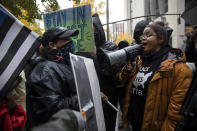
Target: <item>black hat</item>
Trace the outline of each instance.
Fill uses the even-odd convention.
[[[127,40],[123,40],[121,41],[120,41],[118,45],[119,49],[125,48],[125,47],[129,46],[129,44]]]
[[[49,42],[54,42],[55,40],[64,38],[78,35],[79,33],[79,31],[77,30],[69,30],[65,28],[61,27],[57,27],[55,28],[51,28],[46,31],[43,35],[41,39],[42,45],[44,46],[48,46]]]
[[[134,30],[134,34],[133,35],[136,42],[136,43],[140,44],[138,43],[141,43],[140,36],[142,35],[145,28],[148,24],[148,22],[144,20],[139,21],[136,25]]]

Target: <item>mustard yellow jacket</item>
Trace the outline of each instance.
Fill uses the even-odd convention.
[[[185,55],[181,50],[177,49],[173,49],[165,56],[167,57],[161,64],[159,69],[155,72],[153,77],[148,86],[148,90],[146,100],[141,131],[173,131],[177,123],[182,117],[179,113],[179,111],[189,86],[192,79],[192,72],[185,63],[186,60]],[[124,127],[127,127],[127,115],[129,106],[130,96],[130,92],[132,87],[132,83],[137,73],[137,69],[134,74],[128,74],[123,67],[123,69],[119,76],[120,80],[124,81],[129,79],[129,83],[125,93],[125,96],[123,108],[124,123]],[[142,62],[140,59],[137,64],[139,69]]]

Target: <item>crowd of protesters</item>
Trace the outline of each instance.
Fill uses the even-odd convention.
[[[104,49],[108,51],[116,51],[132,45],[125,40],[121,41],[118,45],[112,42],[106,41],[104,30],[98,14],[93,14],[93,20],[95,47],[95,52],[90,53],[84,52],[79,52],[75,54],[93,59],[100,86],[101,92],[102,104],[105,122],[106,131],[115,131],[117,112],[106,103],[107,100],[117,107],[119,102],[123,116],[124,128],[128,130],[135,131],[183,131],[188,130],[192,131],[197,129],[197,96],[196,71],[192,72],[186,62],[193,62],[196,67],[197,59],[197,26],[194,26],[194,30],[187,35],[187,43],[185,52],[177,48],[173,48],[168,44],[172,33],[173,29],[167,26],[162,21],[150,23],[146,21],[141,21],[137,23],[134,32],[134,44],[142,45],[142,53],[134,59],[131,53],[126,52],[127,63],[118,63],[109,67],[103,67],[98,58],[98,49]],[[25,130],[38,131],[49,130],[58,130],[81,131],[85,129],[86,118],[84,114],[80,113],[73,73],[72,73],[69,53],[74,53],[74,45],[72,37],[79,34],[79,30],[71,30],[61,27],[57,27],[46,30],[40,39],[41,45],[36,56],[30,60],[25,69],[25,75],[19,76],[13,84],[9,93],[0,105],[0,128],[2,131]]]

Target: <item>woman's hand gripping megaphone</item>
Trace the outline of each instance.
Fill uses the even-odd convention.
[[[125,71],[128,73],[134,73],[136,69],[136,61],[130,62],[132,61],[128,61],[125,67]]]

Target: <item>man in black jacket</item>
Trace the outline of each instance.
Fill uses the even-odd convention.
[[[41,42],[46,54],[44,59],[40,60],[35,66],[32,71],[28,79],[26,84],[27,90],[27,113],[28,117],[27,126],[28,129],[47,121],[53,114],[62,109],[68,109],[78,110],[78,103],[74,81],[73,74],[70,66],[69,53],[74,51],[72,39],[69,37],[78,35],[79,31],[77,30],[68,30],[59,26],[58,28],[52,28],[48,30],[44,33],[42,37]]]

